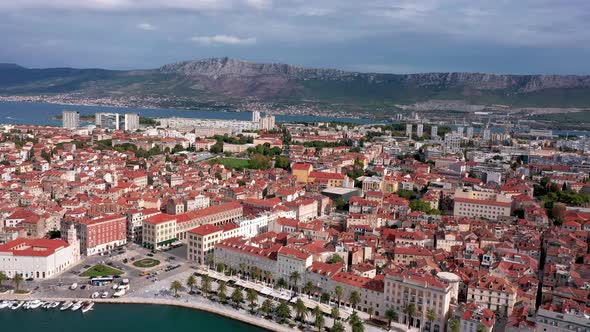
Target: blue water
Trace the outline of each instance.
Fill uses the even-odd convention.
[[[100,112],[137,113],[141,116],[146,117],[179,117],[212,119],[235,120],[251,120],[251,112],[229,112],[194,110],[160,109],[126,108],[119,107],[68,105],[41,103],[19,102],[0,102],[0,123],[42,125],[61,126],[61,121],[54,118],[58,115],[61,115],[63,110],[70,110],[79,111],[81,115],[89,115]],[[301,115],[276,115],[277,122],[343,122],[363,124],[376,123],[382,122],[368,119],[328,117]]]
[[[204,332],[209,331],[262,332],[266,330],[234,320],[205,312],[183,308],[167,306],[130,304],[96,304],[93,310],[87,313],[53,310],[12,310],[4,309],[0,310],[0,327],[1,331],[46,332],[146,332],[175,331],[195,331]]]

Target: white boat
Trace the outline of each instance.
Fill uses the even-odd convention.
[[[87,302],[83,305],[82,310],[82,312],[85,313],[91,310],[92,310],[93,306],[94,306],[94,302]]]
[[[49,305],[49,309],[53,309],[58,307],[61,303],[62,302],[56,301],[54,302],[53,302]]]
[[[12,305],[12,302],[8,301],[5,300],[0,303],[0,309],[3,309],[8,307]]]
[[[47,302],[43,302],[45,303],[40,307],[46,310],[47,309],[49,309],[52,303],[53,302],[48,301]]]
[[[60,309],[62,311],[64,311],[71,308],[73,304],[73,303],[74,302],[68,301],[64,303]]]
[[[72,311],[76,311],[82,307],[82,303],[81,301],[77,301],[79,302],[74,303],[70,310]]]
[[[24,301],[15,301],[11,307],[12,310],[15,310],[20,308],[24,305]]]
[[[70,287],[71,290],[73,290],[77,289],[78,285],[77,283],[73,283]]]
[[[28,308],[31,309],[36,309],[40,307],[44,304],[44,302],[39,300],[33,300],[28,303]]]

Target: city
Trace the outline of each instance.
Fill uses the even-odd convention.
[[[432,124],[411,114],[392,124],[276,123],[273,116],[253,112],[250,121],[167,118],[156,119],[155,124],[140,124],[138,114],[95,113],[95,124],[81,125],[79,112],[69,110],[62,113],[62,127],[3,125],[0,147],[2,183],[2,203],[0,240],[1,304],[2,308],[39,307],[90,311],[95,302],[172,304],[210,311],[272,330],[298,329],[432,331],[582,331],[589,327],[590,257],[588,250],[590,224],[589,141],[582,137],[559,137],[550,131],[504,132],[493,128]]]

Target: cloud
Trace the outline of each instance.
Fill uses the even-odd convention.
[[[140,23],[139,25],[138,23],[136,27],[141,30],[149,31],[153,31],[157,29],[157,27],[149,23]]]
[[[215,35],[213,36],[196,36],[191,38],[192,41],[203,45],[251,45],[256,43],[256,38],[251,37],[247,38],[242,38],[234,36],[228,35]]]

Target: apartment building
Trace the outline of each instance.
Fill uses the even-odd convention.
[[[281,244],[275,244],[266,247],[262,247],[250,244],[246,240],[239,238],[229,238],[216,244],[214,248],[214,260],[215,264],[222,263],[227,267],[236,270],[240,270],[244,265],[249,271],[253,266],[261,270],[263,275],[269,275],[272,283],[280,277],[277,271],[277,254]]]
[[[143,220],[152,216],[160,213],[159,209],[146,209],[142,210],[131,210],[127,212],[127,238],[128,242],[133,243],[142,243],[142,232]]]
[[[516,302],[517,292],[516,288],[507,280],[503,278],[489,275],[485,275],[468,285],[468,291],[467,300],[483,305],[501,316],[506,317],[510,315]]]
[[[385,276],[384,287],[384,293],[385,297],[384,302],[386,308],[392,307],[398,313],[400,322],[421,329],[424,327],[426,331],[443,331],[451,302],[452,298],[457,299],[457,289],[446,279],[439,278],[430,274],[422,274],[408,270],[401,272],[390,272]],[[403,313],[405,306],[413,302],[416,307],[416,316],[410,317]],[[426,310],[433,309],[436,315],[436,320],[430,324],[426,319]]]
[[[207,259],[210,254],[212,255],[216,244],[226,239],[239,236],[239,226],[236,224],[231,223],[220,226],[209,224],[202,225],[188,231],[187,250],[187,258],[191,261],[193,261],[199,264],[207,264]]]
[[[177,241],[177,216],[173,215],[159,213],[143,220],[142,233],[142,245],[153,250],[157,250],[168,246]]]
[[[277,270],[278,276],[288,280],[294,271],[295,272],[299,273],[300,276],[304,276],[308,267],[310,267],[313,261],[313,256],[309,254],[293,248],[287,247],[282,247],[278,250],[277,257]],[[300,285],[306,281],[300,279],[299,283]]]
[[[492,220],[496,220],[500,217],[505,216],[510,216],[512,204],[512,199],[508,196],[490,191],[468,190],[457,189],[455,193],[454,206],[454,217],[468,217],[475,218],[480,217]]]

